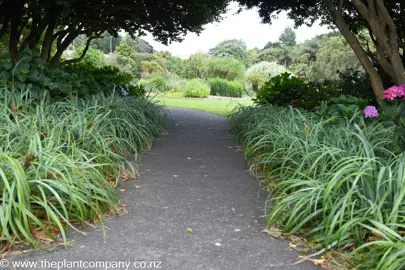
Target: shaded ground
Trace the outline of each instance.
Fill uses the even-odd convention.
[[[27,255],[16,259],[38,260],[45,259],[49,260],[124,261],[161,261],[161,269],[185,270],[200,269],[319,269],[310,262],[292,266],[297,260],[297,253],[289,249],[288,242],[271,238],[263,232],[264,224],[263,210],[266,194],[259,194],[257,183],[247,174],[242,152],[237,149],[237,144],[227,130],[227,121],[221,117],[208,113],[183,109],[170,109],[174,122],[167,135],[157,139],[151,152],[144,154],[142,161],[142,174],[137,181],[124,182],[120,185],[123,202],[127,204],[128,215],[112,218],[106,222],[107,238],[104,243],[101,228],[86,228],[87,236],[79,236],[74,232],[72,236],[79,241],[69,250],[60,250],[49,254]],[[187,232],[190,227],[193,232]]]

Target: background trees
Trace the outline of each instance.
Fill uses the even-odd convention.
[[[239,0],[239,3],[247,7],[251,7],[258,6],[260,15],[264,23],[270,23],[273,15],[283,10],[287,11],[289,17],[295,20],[296,25],[306,24],[311,25],[316,19],[320,19],[323,24],[327,24],[338,28],[340,32],[353,50],[360,62],[370,77],[373,90],[378,100],[382,101],[384,85],[381,76],[381,72],[386,74],[391,78],[391,83],[398,84],[405,84],[405,71],[403,63],[405,59],[405,5],[395,0],[356,0],[350,1],[316,0],[295,1],[291,0],[260,1],[252,0]],[[361,30],[366,31],[370,39],[375,50],[370,50],[362,44],[358,36]]]
[[[246,65],[248,61],[247,51],[247,47],[245,41],[241,40],[233,39],[229,40],[225,40],[221,42],[215,47],[211,49],[210,50],[210,54],[215,57],[231,57],[239,60],[245,64]]]

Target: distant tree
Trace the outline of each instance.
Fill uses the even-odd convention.
[[[394,0],[354,0],[350,1],[324,0],[305,0],[301,1],[285,0],[275,0],[271,1],[263,0],[238,0],[238,2],[250,8],[255,7],[259,7],[259,13],[264,23],[270,23],[274,17],[282,11],[286,11],[289,17],[295,21],[296,27],[303,24],[312,25],[316,20],[320,20],[323,24],[336,27],[347,41],[362,65],[370,77],[374,94],[380,103],[384,98],[384,86],[382,78],[383,73],[387,74],[391,79],[393,84],[400,85],[405,84],[405,70],[404,66],[405,58],[405,6],[402,1]],[[361,41],[358,35],[362,30],[366,30],[375,49],[370,51]]]
[[[197,78],[201,78],[203,77],[204,69],[204,62],[207,57],[204,53],[198,53],[191,55],[185,62],[184,76],[190,79]]]
[[[307,76],[313,81],[323,82],[324,80],[336,81],[340,78],[339,74],[350,70],[354,71],[365,72],[355,55],[353,51],[347,44],[342,37],[333,37],[326,41],[319,49],[316,55],[316,61],[314,61],[310,67],[309,73]]]
[[[247,48],[246,44],[243,40],[231,39],[230,40],[226,40],[221,42],[214,47],[215,48],[210,49],[210,54],[215,57],[232,57],[237,59],[241,61],[246,64],[247,64]]]
[[[140,64],[135,60],[136,56],[136,54],[132,48],[125,42],[121,42],[121,44],[116,48],[115,53],[117,57],[118,64],[120,68],[121,69],[126,72],[130,73],[134,78],[139,78],[140,76]]]
[[[264,46],[263,50],[278,48],[282,47],[281,46],[281,43],[279,42],[269,42]]]
[[[178,57],[173,56],[169,51],[163,51],[155,53],[155,55],[165,60],[164,68],[170,73],[175,74],[180,76],[184,75],[184,71],[185,67],[184,64],[184,60]]]
[[[93,47],[101,51],[106,54],[111,53],[109,52],[114,52],[117,46],[121,43],[122,39],[123,38],[119,35],[115,37],[110,34],[111,33],[105,32],[100,39],[96,39],[92,42],[91,47]]]
[[[290,27],[286,27],[282,33],[279,38],[279,42],[280,42],[282,46],[294,47],[296,44],[296,34],[294,30]]]
[[[135,52],[140,53],[146,53],[153,54],[154,52],[154,48],[149,43],[142,39],[136,36],[132,37],[128,35],[122,40],[127,43],[130,47],[132,47]]]
[[[245,71],[245,64],[241,61],[237,59],[229,57],[212,57],[204,60],[204,74],[206,77],[213,78],[217,77],[229,80],[242,79],[244,75]]]
[[[258,62],[259,60],[259,49],[257,48],[253,48],[255,49],[251,49],[247,50],[246,61],[247,67],[249,67]]]
[[[110,33],[106,32],[99,38],[95,39],[91,41],[89,47],[92,48],[97,49],[101,51],[105,54],[111,53],[110,52],[110,48],[114,52],[117,46],[121,43],[122,39],[122,37],[118,35],[117,37],[112,36]],[[84,47],[86,44],[88,39],[86,35],[80,35],[72,42],[71,46],[74,50],[80,47]],[[111,48],[110,47],[111,44]]]

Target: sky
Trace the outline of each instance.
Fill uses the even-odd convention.
[[[266,43],[270,41],[274,42],[277,41],[281,33],[285,27],[289,26],[293,27],[293,21],[287,18],[286,13],[281,13],[278,18],[273,20],[272,24],[262,24],[258,13],[256,9],[242,11],[240,14],[234,15],[238,5],[234,4],[230,6],[230,11],[225,15],[225,19],[218,23],[212,23],[204,26],[205,30],[203,30],[199,36],[193,33],[188,33],[181,43],[175,42],[167,46],[155,41],[150,34],[142,38],[151,44],[156,50],[160,51],[164,50],[169,51],[174,55],[182,58],[186,58],[192,54],[198,52],[206,52],[220,42],[227,39],[243,39],[246,43],[248,48],[252,48],[256,47],[260,49],[264,47]],[[305,40],[310,39],[320,34],[326,33],[330,31],[326,27],[316,24],[311,27],[303,26],[295,30],[297,37],[297,42],[301,42]]]

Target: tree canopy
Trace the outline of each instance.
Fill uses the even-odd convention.
[[[377,70],[381,71],[388,74],[394,84],[405,84],[405,71],[403,63],[405,59],[405,4],[396,0],[355,0],[349,1],[339,0],[304,0],[300,1],[290,0],[238,0],[240,4],[248,8],[259,7],[259,13],[264,23],[270,23],[273,17],[281,11],[287,11],[289,17],[294,20],[297,27],[303,24],[312,25],[315,20],[320,20],[324,24],[337,27],[352,48],[370,77],[374,93],[379,100],[383,100],[383,92],[384,86],[380,75]],[[367,31],[373,46],[376,50],[368,50],[368,47],[359,40],[358,34],[363,30]]]
[[[215,57],[230,57],[235,58],[241,61],[246,64],[247,64],[247,48],[246,44],[243,40],[231,39],[229,40],[225,40],[216,45],[214,48],[210,49],[210,53]]]
[[[290,27],[286,27],[282,33],[279,38],[280,43],[285,46],[292,47],[296,45],[296,34],[294,30]]]
[[[64,51],[78,35],[87,35],[89,44],[92,39],[100,37],[107,30],[112,36],[117,36],[119,31],[123,30],[132,35],[143,35],[147,30],[158,40],[165,44],[174,41],[179,41],[185,33],[190,32],[200,33],[203,25],[213,21],[219,20],[226,9],[229,0],[219,0],[207,1],[199,0],[187,1],[183,0],[171,1],[150,0],[146,1],[136,0],[70,0],[66,1],[52,0],[0,0],[0,38],[6,34],[10,34],[9,45],[9,50],[14,59],[18,59],[20,52],[26,48],[41,47],[41,57],[47,61],[56,64]],[[52,56],[51,49],[54,44],[57,52]]]

